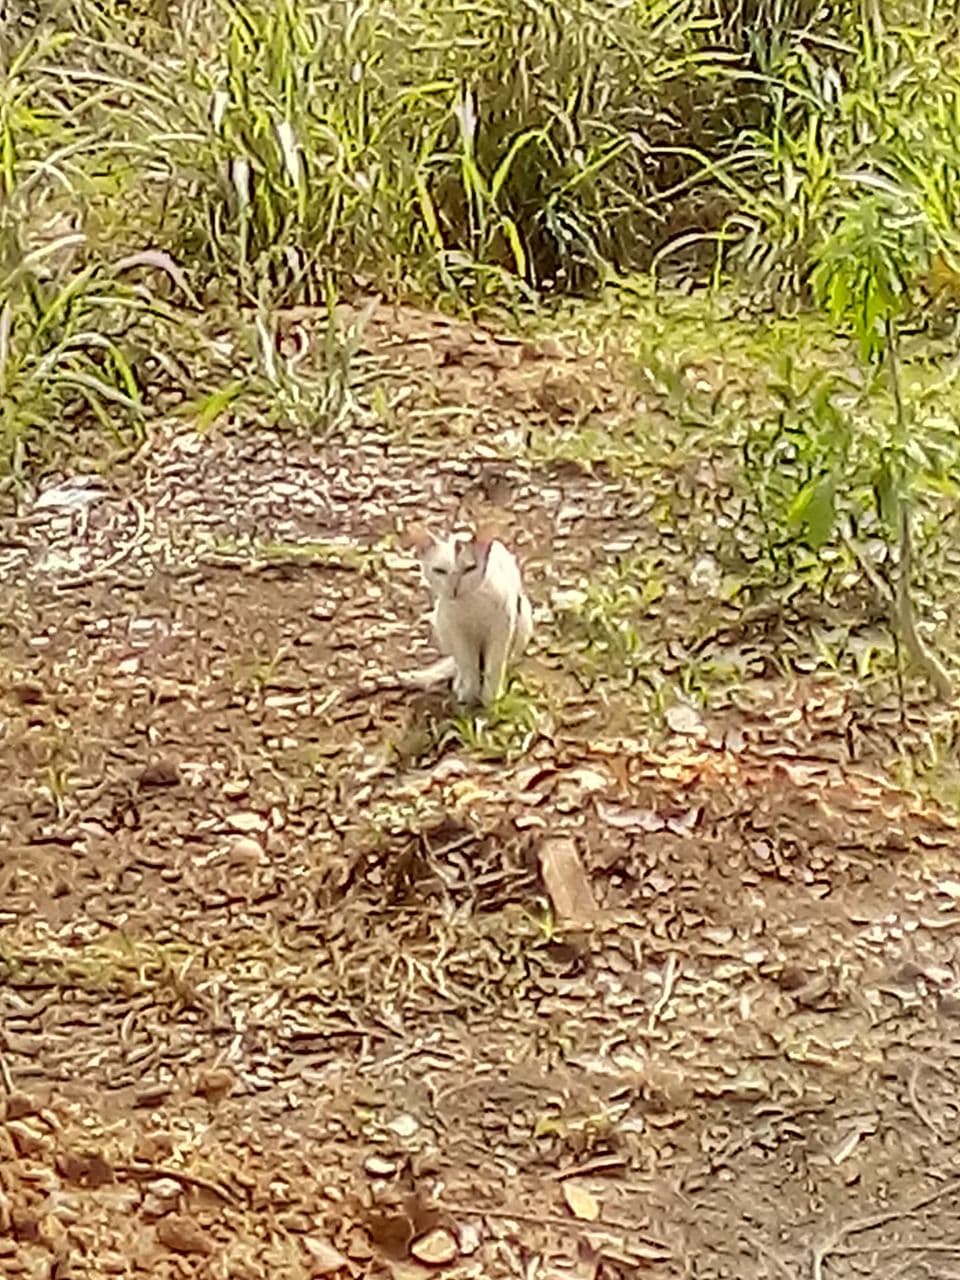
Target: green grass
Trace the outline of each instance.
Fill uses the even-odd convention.
[[[437,746],[441,749],[451,746],[462,746],[480,759],[509,763],[525,755],[548,725],[548,714],[518,676],[513,676],[508,686],[494,705],[481,711],[457,713],[438,733]]]
[[[495,298],[528,305],[545,294],[577,291],[640,268],[687,276],[731,269],[772,296],[805,297],[812,258],[835,221],[855,173],[904,190],[925,216],[931,247],[948,248],[956,231],[960,77],[952,51],[956,15],[949,3],[885,5],[872,26],[852,0],[815,9],[808,0],[753,5],[763,18],[746,24],[742,5],[711,0],[642,0],[627,10],[610,0],[493,0],[450,7],[427,0],[376,0],[365,7],[269,0],[191,6],[188,16],[144,3],[134,13],[110,0],[78,0],[35,34],[12,27],[3,38],[10,72],[0,98],[3,268],[37,251],[36,234],[56,225],[85,238],[85,252],[109,261],[151,245],[168,253],[204,304],[240,299],[324,302],[331,286],[359,276],[393,293],[421,292],[473,307]]]

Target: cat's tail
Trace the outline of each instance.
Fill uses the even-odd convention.
[[[426,668],[401,671],[396,672],[397,683],[404,687],[424,689],[450,681],[456,673],[455,661],[451,655],[445,655]]]

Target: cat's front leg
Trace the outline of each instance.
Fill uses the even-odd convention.
[[[502,625],[498,626],[489,638],[485,649],[482,693],[484,705],[494,704],[502,693],[507,663],[513,637],[513,627],[505,618]]]
[[[481,702],[481,682],[479,676],[469,672],[458,671],[453,681],[453,691],[456,701],[463,706],[471,706]]]
[[[456,672],[453,682],[453,692],[457,702],[466,705],[474,704],[480,701],[482,689],[480,666],[480,655],[476,646],[462,638],[458,638],[453,646],[453,654],[456,665]]]

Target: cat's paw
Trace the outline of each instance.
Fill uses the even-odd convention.
[[[491,706],[497,702],[501,695],[502,689],[501,684],[490,681],[484,684],[482,692],[482,701],[484,706]]]
[[[458,704],[465,706],[474,705],[480,701],[480,689],[476,682],[462,679],[458,675],[453,682],[453,691],[454,697]]]

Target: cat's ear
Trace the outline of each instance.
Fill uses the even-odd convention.
[[[474,554],[481,573],[485,572],[492,545],[497,536],[497,529],[489,524],[477,529],[472,539]]]
[[[488,548],[493,542],[497,540],[499,531],[495,525],[491,523],[487,523],[478,527],[473,539],[475,544],[479,546],[484,546]]]
[[[417,523],[407,527],[402,537],[402,544],[414,551],[421,557],[436,544],[439,540],[436,536],[427,526]]]

